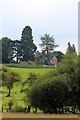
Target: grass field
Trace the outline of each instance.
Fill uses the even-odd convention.
[[[44,74],[49,72],[49,71],[53,69],[54,68],[18,68],[10,67],[9,69],[12,71],[17,72],[19,74],[20,78],[20,80],[21,82],[17,83],[15,83],[13,89],[11,91],[11,97],[6,97],[6,96],[8,92],[7,88],[6,87],[2,87],[2,93],[3,91],[2,97],[2,101],[3,107],[6,107],[4,108],[8,107],[8,103],[10,100],[11,99],[15,100],[14,101],[13,109],[15,105],[16,107],[17,105],[20,106],[25,107],[24,98],[25,94],[21,92],[22,87],[23,89],[22,82],[24,82],[25,80],[26,82],[29,75],[29,73],[34,73],[38,75],[39,76],[45,75]],[[25,86],[26,88],[29,87],[27,84]],[[6,111],[5,109],[4,111]]]
[[[49,72],[49,71],[53,69],[54,68],[17,68],[11,67],[8,69],[10,69],[15,72],[18,72],[20,76],[22,79],[23,80],[27,78],[30,72],[31,73],[32,72],[40,75],[44,75],[44,74]]]
[[[47,120],[45,119],[50,120],[78,120],[79,118],[80,117],[76,114],[77,115],[71,114],[66,114],[68,115],[62,114],[64,115],[54,114],[44,114],[40,113],[36,114],[30,113],[31,114],[25,113],[15,113],[14,111],[14,113],[3,111],[5,112],[1,114],[0,112],[0,116],[2,117],[2,120],[36,120],[34,119],[39,120]],[[17,104],[20,106],[25,106],[23,99],[25,95],[25,94],[20,92],[20,91],[22,88],[23,87],[21,83],[16,83],[11,91],[11,97],[7,98],[9,97],[6,97],[8,91],[6,87],[1,88],[3,89],[3,99],[2,103],[3,101],[3,106],[7,107],[7,102],[12,98],[14,99],[15,103],[16,106],[16,99],[18,102]],[[14,68],[10,67],[9,69],[11,70],[19,73],[21,81],[23,82],[23,81],[27,80],[28,77],[30,72],[38,74],[40,76],[44,75],[44,74],[49,72],[49,71],[54,69],[52,68]]]

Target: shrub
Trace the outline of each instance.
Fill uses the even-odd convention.
[[[37,65],[32,61],[28,61],[28,63],[27,61],[28,65]]]
[[[12,109],[12,105],[13,107],[14,102],[13,98],[10,98],[7,104],[8,106],[9,111],[13,110]]]
[[[15,107],[12,111],[13,112],[27,112],[27,108],[20,106]]]
[[[57,68],[56,66],[55,72],[47,74],[47,75],[42,78],[39,78],[39,80],[35,81],[33,85],[32,86],[31,90],[29,94],[29,98],[32,106],[35,107],[36,107],[44,111],[44,112],[51,113],[63,113],[66,106],[71,107],[73,108],[72,113],[74,112],[75,114],[76,110],[76,107],[80,108],[79,102],[80,104],[79,97],[80,86],[79,84],[80,78],[78,74],[78,72],[80,72],[78,67],[79,67],[78,63],[78,59],[77,54],[66,54],[64,57],[64,58],[58,66]]]
[[[56,78],[53,79],[55,80],[50,80],[46,81],[46,80],[42,82],[41,80],[38,85],[38,82],[35,82],[35,85],[33,85],[31,90],[29,94],[29,98],[31,103],[31,107],[32,106],[36,108],[40,108],[39,109],[43,110],[43,112],[50,113],[57,113],[57,109],[59,109],[63,110],[64,105],[66,102],[67,98],[68,90],[67,86],[65,82],[61,80],[56,80]]]

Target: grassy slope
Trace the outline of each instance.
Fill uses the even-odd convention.
[[[18,72],[22,78],[23,79],[27,78],[30,72],[31,74],[31,72],[42,75],[50,71],[52,69],[50,68],[51,69],[47,68],[49,69],[45,68],[8,68],[15,72]]]
[[[21,82],[19,83],[14,84],[14,86],[12,90],[11,91],[11,98],[10,97],[8,98],[4,96],[6,96],[8,91],[6,87],[3,87],[3,106],[7,106],[7,103],[9,100],[10,99],[12,98],[14,101],[14,106],[16,103],[16,101],[18,101],[18,105],[21,106],[25,106],[23,100],[25,94],[20,92],[20,90],[21,90],[23,86],[22,86]],[[41,75],[45,75],[44,74],[49,72],[51,69],[47,68],[49,69],[45,68],[41,69],[42,68],[11,68],[13,67],[9,68],[11,70],[15,72],[18,72],[20,76],[20,78],[22,82],[26,80],[27,80],[27,79],[29,75],[29,73],[32,73],[30,72],[35,73],[41,76]]]

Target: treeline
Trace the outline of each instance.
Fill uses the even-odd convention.
[[[35,44],[33,42],[32,30],[30,26],[26,26],[23,30],[22,32],[21,39],[19,40],[12,40],[6,37],[4,37],[1,39],[2,43],[2,62],[4,63],[8,63],[13,62],[14,58],[16,58],[16,60],[17,64],[20,60],[24,61],[33,60],[34,58],[34,54],[37,48]]]
[[[34,40],[32,34],[32,30],[30,26],[25,26],[25,27],[22,32],[21,37],[21,39],[19,40],[13,40],[7,37],[0,38],[2,39],[0,41],[2,41],[2,63],[14,63],[14,62],[18,63],[22,61],[34,61],[35,57],[36,59],[36,64],[48,64],[46,65],[50,64],[50,62],[53,56],[56,56],[59,62],[62,59],[64,54],[60,51],[54,51],[55,48],[59,46],[55,43],[55,39],[54,37],[49,35],[50,34],[43,34],[45,35],[41,36],[40,41],[41,39],[41,44],[38,45],[41,47],[41,52],[37,51],[37,47],[34,43]]]
[[[55,43],[55,39],[54,37],[49,35],[50,34],[45,34],[40,38],[41,42],[39,45],[41,48],[41,52],[37,51],[37,47],[34,43],[34,40],[32,34],[32,30],[30,26],[25,26],[25,27],[22,32],[21,37],[21,39],[19,40],[12,40],[7,37],[3,37],[0,41],[2,41],[2,63],[11,63],[15,62],[18,63],[22,61],[33,61],[34,63],[34,60],[36,64],[43,64],[50,65],[52,60],[54,56],[57,58],[58,62],[60,62],[64,56],[64,54],[60,51],[55,51],[55,48],[59,46]],[[76,52],[75,46],[74,43],[71,47],[70,41],[68,44],[68,48],[67,53],[68,51],[71,52]]]

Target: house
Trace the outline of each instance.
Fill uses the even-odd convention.
[[[34,56],[35,58],[35,63],[38,64],[45,64],[49,63],[47,64],[56,66],[58,63],[58,58],[57,60],[56,56],[54,56],[51,54],[49,54],[49,57],[47,61],[47,55],[45,53],[44,56],[41,52],[40,54],[39,51],[36,51]]]
[[[53,56],[50,62],[51,62],[52,65],[56,66],[58,63],[58,59],[54,56]]]

